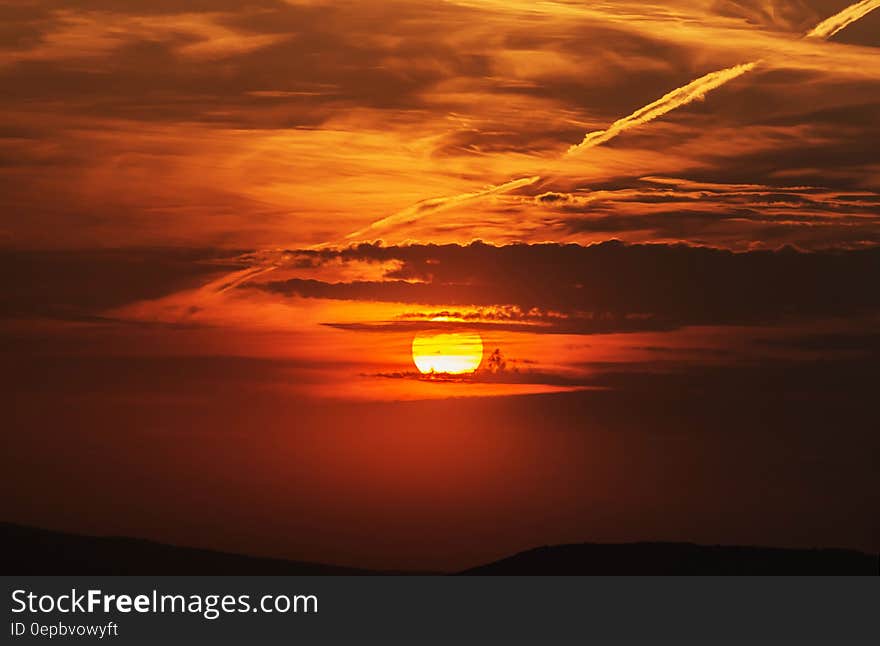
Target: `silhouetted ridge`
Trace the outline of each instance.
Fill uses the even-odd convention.
[[[878,575],[878,557],[851,550],[831,549],[802,550],[754,547],[706,546],[684,543],[645,542],[624,544],[582,544],[541,547],[460,572],[465,575]],[[0,564],[5,575],[335,575],[400,574],[321,564],[255,557],[202,549],[178,547],[134,538],[84,536],[0,522]]]
[[[687,543],[644,542],[623,544],[579,544],[542,547],[526,551],[498,561],[461,572],[470,575],[878,575],[878,557],[851,550],[833,549],[815,549],[811,550],[732,546],[705,546]]]
[[[85,536],[34,528],[0,522],[0,561],[4,575],[357,575],[382,573],[354,568],[249,556],[195,548],[177,547],[147,540],[121,537],[103,537]]]

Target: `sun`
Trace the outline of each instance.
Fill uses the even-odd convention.
[[[412,354],[415,365],[422,374],[466,374],[475,372],[482,360],[483,354],[483,342],[479,334],[471,332],[465,333],[461,332],[449,333],[423,332],[416,335],[412,343]]]

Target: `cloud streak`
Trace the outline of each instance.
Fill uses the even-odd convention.
[[[822,22],[818,25],[805,36],[808,38],[815,38],[828,39],[844,29],[854,22],[859,20],[867,14],[880,7],[880,0],[861,0],[863,1],[850,6],[838,13]]]
[[[616,121],[606,129],[587,133],[580,143],[570,146],[564,156],[569,157],[612,140],[622,133],[655,120],[679,108],[698,100],[703,100],[708,93],[753,70],[759,65],[761,61],[752,61],[709,73],[683,86],[673,90],[657,100]],[[356,241],[366,236],[413,223],[429,215],[447,210],[468,202],[507,192],[537,183],[542,177],[533,176],[513,180],[475,192],[423,200],[399,212],[376,221],[367,226],[345,236],[345,241]],[[847,8],[822,22],[804,37],[827,39],[880,6],[880,0],[864,0]],[[317,245],[321,249],[327,245]]]
[[[614,122],[606,129],[587,133],[579,144],[570,146],[564,156],[572,156],[610,141],[626,131],[651,122],[679,108],[706,97],[708,93],[752,71],[759,65],[761,61],[752,61],[709,73],[669,92],[659,99]],[[389,216],[377,220],[345,236],[345,242],[354,242],[414,223],[426,217],[475,201],[491,196],[505,193],[537,183],[543,177],[537,175],[511,180],[501,184],[489,186],[481,190],[454,195],[425,199]],[[880,0],[864,0],[850,6],[822,22],[804,37],[827,39],[880,6]],[[233,275],[234,281],[229,285],[235,287],[248,282],[253,278],[273,269],[275,267],[260,267],[251,275]],[[312,246],[313,251],[328,248],[329,243]]]
[[[880,306],[880,296],[864,285],[863,277],[876,275],[880,266],[880,248],[807,252],[787,248],[736,253],[713,248],[655,244],[627,245],[616,241],[589,246],[558,244],[517,244],[500,247],[475,242],[468,245],[412,245],[389,247],[365,244],[334,251],[293,251],[289,253],[324,263],[355,260],[378,263],[398,262],[379,279],[332,282],[311,279],[291,278],[260,283],[253,288],[276,295],[339,301],[363,301],[441,307],[452,312],[466,307],[469,311],[494,310],[507,315],[466,322],[470,326],[490,325],[533,324],[532,332],[586,334],[668,329],[688,325],[762,325],[790,320],[843,316],[874,315]],[[420,320],[387,321],[371,331],[412,331],[426,325],[437,326],[443,322]]]

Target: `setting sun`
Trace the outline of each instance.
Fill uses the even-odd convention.
[[[412,354],[415,365],[422,374],[464,374],[474,372],[479,366],[482,360],[483,352],[483,341],[478,333],[430,333],[417,334],[412,343]]]

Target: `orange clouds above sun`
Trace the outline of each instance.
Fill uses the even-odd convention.
[[[6,118],[0,142],[5,213],[1,239],[15,246],[210,244],[226,247],[306,246],[356,239],[463,241],[597,241],[605,239],[685,241],[739,247],[789,242],[808,247],[863,244],[876,239],[877,161],[872,147],[880,77],[873,37],[879,19],[866,2],[847,13],[847,2],[670,2],[661,7],[639,3],[395,2],[383,4],[261,1],[252,3],[32,2],[23,0],[4,4],[0,76],[13,91],[0,99]],[[759,59],[760,68],[639,129],[622,119],[694,80]],[[723,199],[701,192],[696,217],[692,195],[647,192],[644,178],[656,176],[729,186]],[[774,213],[756,207],[739,185],[764,185]],[[559,156],[586,136],[603,144],[570,159]],[[843,10],[840,18],[818,38],[802,39],[803,34]],[[555,202],[539,198],[549,193],[567,196]],[[631,216],[651,212],[654,223]]]
[[[9,263],[45,280],[45,303],[16,291],[11,302],[16,312],[143,325],[236,330],[217,351],[279,355],[309,362],[308,390],[332,393],[353,375],[410,377],[413,361],[420,372],[474,374],[471,392],[585,387],[583,365],[559,338],[670,332],[698,325],[732,326],[835,313],[830,300],[786,284],[803,276],[842,282],[835,305],[856,317],[872,309],[850,277],[873,267],[880,234],[880,188],[876,147],[880,101],[876,3],[823,0],[638,3],[527,2],[395,0],[389,3],[258,0],[254,2],[17,2],[1,7],[0,78],[13,91],[0,98],[6,120],[0,129],[1,246],[11,252]],[[479,370],[488,357],[512,348],[506,372]],[[404,385],[373,380],[370,387],[383,392],[424,388],[417,378]],[[525,337],[557,350],[515,353]],[[276,334],[302,339],[276,348]],[[788,255],[779,248],[817,251],[815,255]],[[705,267],[698,278],[687,273],[693,262]],[[759,285],[743,296],[742,280]],[[33,248],[49,255],[15,255]]]

